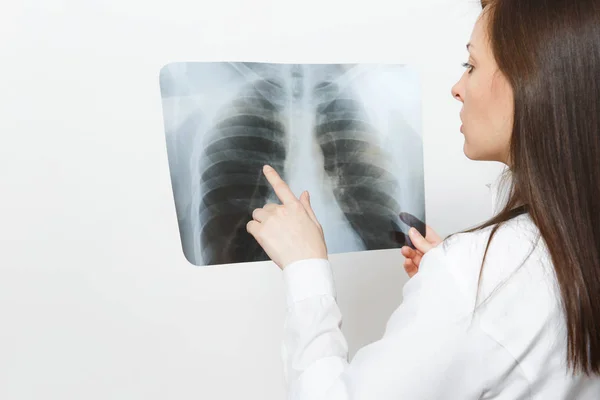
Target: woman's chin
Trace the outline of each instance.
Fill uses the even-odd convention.
[[[469,160],[476,161],[481,161],[500,162],[507,165],[509,164],[499,157],[492,154],[480,151],[476,151],[465,142],[463,147],[463,151],[465,155]]]
[[[488,161],[488,158],[484,157],[481,153],[476,151],[465,141],[463,148],[463,151],[466,157],[471,160],[476,161]]]
[[[474,160],[473,155],[466,140],[465,141],[463,147],[463,152],[468,159],[473,160]]]

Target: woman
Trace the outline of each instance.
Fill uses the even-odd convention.
[[[600,399],[600,78],[600,2],[596,0],[484,0],[482,13],[475,26],[468,46],[470,57],[464,74],[451,92],[463,104],[464,153],[471,159],[499,161],[509,166],[513,187],[504,208],[491,220],[474,229],[448,237],[441,245],[431,230],[424,239],[411,230],[411,239],[418,250],[404,247],[405,267],[411,278],[403,288],[404,302],[391,316],[382,339],[361,349],[349,364],[346,341],[340,329],[341,320],[322,231],[305,192],[298,200],[273,169],[266,167],[264,173],[283,203],[255,210],[247,228],[283,272],[288,306],[283,352],[290,399],[354,399]]]

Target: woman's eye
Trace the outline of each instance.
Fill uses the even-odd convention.
[[[474,66],[468,63],[463,63],[462,65],[463,67],[468,69],[468,73],[471,73],[473,71],[474,67]]]

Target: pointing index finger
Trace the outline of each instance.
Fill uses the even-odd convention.
[[[289,187],[281,178],[277,172],[271,167],[267,165],[263,166],[263,171],[267,180],[273,188],[276,194],[279,199],[284,205],[294,202],[298,200]]]

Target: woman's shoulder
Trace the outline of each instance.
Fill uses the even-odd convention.
[[[449,270],[464,293],[468,294],[471,300],[475,302],[475,293],[479,290],[482,296],[486,296],[503,284],[509,279],[516,280],[522,279],[528,275],[522,271],[535,270],[533,274],[552,280],[552,270],[547,250],[535,224],[527,214],[523,214],[501,224],[497,227],[491,240],[490,237],[495,226],[491,226],[472,232],[459,233],[452,235],[435,248],[429,251],[423,259],[424,267],[437,268],[445,268]]]
[[[537,227],[528,214],[522,214],[498,225],[493,225],[471,232],[463,232],[451,235],[440,244],[440,252],[445,255],[458,256],[468,263],[472,261],[481,264],[483,257],[487,250],[486,260],[491,262],[497,259],[505,261],[509,264],[514,264],[519,258],[524,257],[545,255],[547,253],[544,242]]]
[[[442,244],[443,251],[449,251],[453,252],[466,250],[480,253],[490,244],[488,251],[494,249],[498,250],[513,251],[517,250],[524,251],[538,244],[540,237],[539,230],[528,214],[522,214],[498,225],[493,225],[471,232],[463,232],[450,235]],[[493,240],[490,242],[490,236],[494,230]]]

